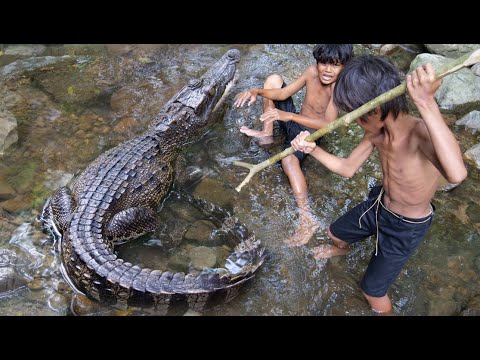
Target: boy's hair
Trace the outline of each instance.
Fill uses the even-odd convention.
[[[353,48],[352,44],[319,44],[314,47],[313,51],[313,55],[316,60],[317,64],[319,63],[330,64],[334,64],[339,63],[343,65],[353,56]]]
[[[386,58],[379,56],[365,55],[361,55],[348,62],[342,69],[335,84],[333,99],[337,108],[348,113],[354,110],[387,91],[392,89],[401,83],[398,72],[393,64]],[[381,120],[383,121],[391,111],[395,120],[401,112],[409,113],[405,93],[380,106],[381,112]],[[376,110],[372,110],[361,118],[365,119],[369,115]]]

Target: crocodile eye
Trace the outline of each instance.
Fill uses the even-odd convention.
[[[209,94],[210,96],[214,96],[215,92],[215,84],[213,83],[209,83],[211,84],[206,85],[202,88],[202,92],[205,94]]]

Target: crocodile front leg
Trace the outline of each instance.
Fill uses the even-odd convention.
[[[148,208],[140,207],[133,207],[116,213],[107,224],[105,228],[105,234],[107,239],[114,242],[115,245],[117,245],[139,237],[158,228],[158,219],[154,211]]]

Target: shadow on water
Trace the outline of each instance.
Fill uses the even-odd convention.
[[[310,248],[328,242],[326,229],[331,222],[365,197],[369,188],[380,180],[381,170],[375,157],[369,160],[352,179],[344,179],[331,173],[308,157],[303,166],[307,176],[312,207],[320,222],[320,227],[306,246],[287,247],[284,242],[298,226],[297,208],[288,181],[278,164],[262,171],[238,194],[234,189],[247,174],[243,168],[231,166],[236,159],[256,164],[281,150],[281,137],[267,148],[239,133],[240,125],[257,126],[261,100],[249,108],[236,109],[232,106],[234,94],[249,87],[260,87],[266,74],[282,71],[290,78],[297,76],[311,61],[311,46],[215,45],[167,45],[155,46],[129,45],[101,46],[57,46],[45,49],[43,55],[72,55],[70,60],[37,67],[34,62],[24,76],[6,79],[0,86],[0,115],[16,120],[18,140],[5,152],[0,165],[0,248],[15,254],[15,264],[0,261],[0,271],[11,271],[17,282],[0,299],[0,315],[69,315],[72,297],[80,314],[111,315],[151,315],[139,309],[128,311],[84,303],[80,305],[58,270],[59,260],[54,244],[35,222],[43,203],[53,190],[67,183],[96,157],[117,144],[141,133],[163,104],[192,77],[199,75],[228,48],[236,47],[242,51],[239,82],[227,101],[224,115],[201,140],[184,148],[177,162],[177,184],[196,196],[215,203],[231,212],[266,246],[267,260],[234,300],[209,311],[205,315],[372,315],[360,289],[359,283],[374,248],[374,239],[368,239],[354,246],[351,253],[345,257],[318,261],[313,258]],[[480,292],[480,208],[479,171],[471,166],[466,182],[449,192],[438,192],[434,200],[438,209],[433,226],[418,251],[407,264],[389,292],[399,315],[459,315]],[[152,268],[179,271],[194,271],[206,266],[220,266],[233,247],[214,238],[215,226],[199,212],[175,196],[171,196],[164,202],[160,215],[163,224],[156,233],[116,247],[118,254],[127,261]],[[326,150],[341,156],[347,155],[358,141],[361,131],[357,126],[336,130],[323,139]],[[463,145],[478,143],[478,136],[454,128]],[[4,66],[13,64],[14,58],[4,59]]]

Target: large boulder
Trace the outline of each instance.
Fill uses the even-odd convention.
[[[424,44],[427,49],[432,53],[440,55],[451,58],[456,58],[466,54],[472,51],[480,48],[480,44]]]
[[[465,68],[445,77],[442,84],[435,94],[435,97],[441,109],[447,112],[463,115],[473,110],[480,108],[480,77],[475,75],[470,69]],[[424,53],[417,56],[411,63],[409,71],[413,70],[419,66],[426,63],[431,63],[436,69],[452,60],[440,55],[428,54]]]

